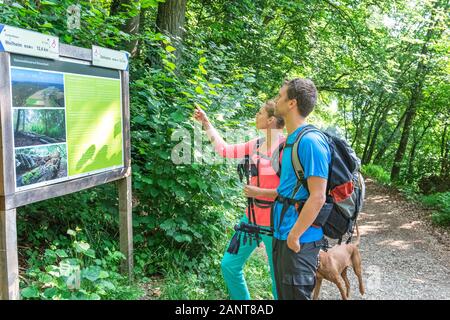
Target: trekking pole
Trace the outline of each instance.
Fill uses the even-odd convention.
[[[247,197],[247,203],[248,201],[247,208],[249,220],[249,223],[253,225],[252,218],[253,213],[254,215],[252,203],[252,199],[251,197]],[[249,174],[246,175],[246,179],[247,187],[249,184]],[[253,235],[249,234],[249,242],[251,246],[252,244],[252,236]],[[249,172],[248,170],[247,172]]]

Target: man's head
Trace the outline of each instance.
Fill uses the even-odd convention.
[[[277,101],[275,114],[281,116],[285,117],[291,112],[296,112],[305,119],[313,110],[317,100],[317,90],[313,82],[309,79],[296,78],[291,80],[285,81],[279,92],[279,95]]]

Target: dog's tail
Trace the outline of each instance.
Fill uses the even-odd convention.
[[[353,243],[358,247],[360,243],[360,234],[357,221],[355,221],[356,232],[357,238],[356,236],[356,241]]]

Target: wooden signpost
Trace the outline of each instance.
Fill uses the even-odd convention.
[[[58,43],[59,49],[50,50],[53,58],[58,54],[58,59],[48,59],[43,54],[35,55],[37,71],[29,71],[38,73],[37,81],[42,81],[41,75],[46,74],[44,59],[48,61],[50,65],[56,61],[79,64],[80,68],[91,68],[98,72],[114,72],[118,74],[116,82],[120,82],[120,115],[115,117],[115,126],[100,114],[98,121],[102,131],[114,130],[114,138],[120,139],[121,154],[116,152],[116,164],[102,168],[93,162],[96,154],[98,159],[112,149],[108,142],[104,142],[101,150],[96,149],[94,140],[88,152],[84,152],[82,161],[75,162],[77,148],[82,148],[81,144],[72,148],[69,137],[82,129],[75,128],[80,122],[76,119],[69,120],[69,111],[77,115],[76,104],[69,106],[69,97],[65,97],[65,105],[59,106],[60,114],[65,115],[66,129],[61,145],[67,152],[64,159],[60,156],[58,163],[58,169],[62,166],[60,161],[65,161],[65,176],[45,180],[45,177],[35,182],[30,178],[31,174],[19,176],[20,161],[17,155],[28,151],[26,147],[18,147],[18,142],[14,140],[17,129],[15,123],[21,124],[18,118],[12,86],[16,83],[11,71],[14,58],[17,63],[27,59],[17,57],[26,57],[33,59],[33,45],[37,43],[36,48],[45,51],[41,44],[46,36],[34,33],[28,41],[26,30],[20,30],[23,44],[28,52],[13,49],[5,50],[0,42],[0,299],[7,300],[20,299],[17,242],[16,208],[40,201],[65,195],[103,184],[116,181],[118,189],[120,224],[120,249],[126,258],[122,266],[123,272],[127,272],[131,281],[133,266],[132,220],[131,169],[129,115],[129,74],[123,59],[129,60],[127,54],[122,58],[118,50],[112,59],[107,55],[102,55],[101,48],[96,47],[96,58],[110,60],[93,66],[93,50]],[[44,104],[49,101],[48,94],[53,87],[46,91],[40,90],[27,100],[27,103]],[[37,112],[33,105],[22,107],[23,112]],[[33,152],[42,152],[43,146],[33,146],[28,148]],[[28,72],[27,68],[19,68],[15,71],[20,77],[20,72]],[[20,47],[21,43],[9,41],[8,45]],[[64,78],[64,90],[68,90],[68,79]],[[112,156],[100,158],[106,163],[111,160]],[[47,45],[52,46],[55,42],[52,36]],[[42,112],[51,112],[52,107],[47,106]],[[90,77],[94,80],[104,81],[101,77]],[[48,72],[50,77],[58,72]],[[7,33],[0,40],[8,39]],[[0,24],[0,32],[6,27]],[[90,130],[95,130],[95,125],[91,125]],[[92,162],[91,167],[87,166],[88,161]],[[42,98],[44,102],[39,101],[36,97]],[[111,56],[111,50],[105,49]],[[69,71],[68,75],[76,79]],[[85,112],[93,112],[92,108]],[[76,137],[71,141],[78,141]]]

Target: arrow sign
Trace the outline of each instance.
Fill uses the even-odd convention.
[[[59,57],[59,38],[31,31],[0,24],[0,52],[4,51],[9,52],[52,59],[56,61]]]
[[[105,48],[93,45],[92,48],[92,64],[96,66],[121,70],[128,70],[129,58],[129,53],[125,51],[119,51]]]

